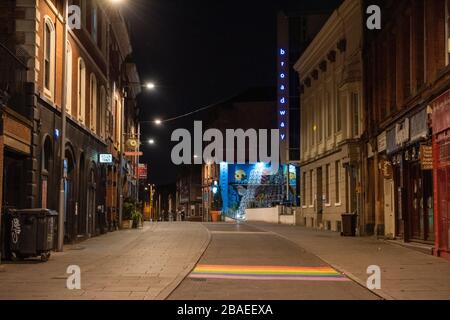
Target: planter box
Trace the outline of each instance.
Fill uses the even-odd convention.
[[[121,228],[124,229],[132,229],[133,227],[133,220],[125,220],[121,222],[123,223],[122,224]]]

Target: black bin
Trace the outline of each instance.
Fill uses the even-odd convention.
[[[58,214],[57,212],[45,209],[28,209],[24,210],[9,210],[7,221],[9,225],[7,225],[9,236],[10,251],[13,256],[20,259],[35,257],[40,256],[42,261],[49,261],[51,251],[55,249],[55,238]]]
[[[357,216],[356,214],[347,213],[342,215],[342,227],[343,229],[342,236],[347,237],[354,237],[356,236],[356,232]]]

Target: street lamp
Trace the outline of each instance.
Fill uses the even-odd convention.
[[[159,126],[160,125],[162,124],[162,120],[158,119],[157,118],[154,122],[155,124]]]
[[[149,90],[153,90],[157,87],[156,86],[153,82],[149,82],[145,84],[145,87]]]
[[[154,145],[155,144],[155,140],[153,139],[151,139],[147,142],[151,145]]]
[[[128,82],[122,89],[122,95],[121,118],[121,128],[120,132],[122,133],[120,139],[120,148],[119,171],[119,226],[121,225],[123,217],[123,204],[124,200],[123,189],[123,164],[124,160],[125,138],[126,134],[125,129],[125,100],[127,96],[127,90],[132,86],[140,86],[149,90],[154,90],[156,87],[154,83],[143,84],[139,82]],[[140,149],[140,127],[139,125],[138,147]],[[139,159],[139,155],[137,155],[137,166],[139,166]],[[138,201],[138,191],[135,199]],[[116,0],[114,1],[120,1]]]

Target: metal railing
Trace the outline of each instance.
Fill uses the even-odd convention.
[[[26,115],[25,110],[25,90],[27,71],[27,67],[25,62],[14,54],[14,52],[4,43],[0,42],[0,106],[7,106],[20,113]]]

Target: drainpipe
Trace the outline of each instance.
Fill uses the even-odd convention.
[[[58,239],[57,252],[63,252],[64,236],[64,228],[65,206],[65,151],[66,129],[66,116],[67,94],[67,50],[68,28],[68,0],[64,0],[64,24],[63,47],[63,61],[62,84],[62,93],[61,116],[61,138],[60,151],[61,179],[60,184],[59,205],[58,228]]]

